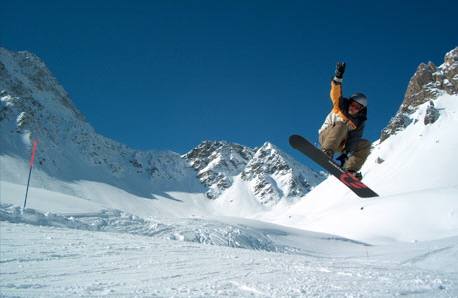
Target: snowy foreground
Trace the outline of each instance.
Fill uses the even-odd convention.
[[[329,235],[290,229],[265,223],[247,221],[240,223],[233,222],[230,229],[224,224],[215,224],[209,227],[207,222],[196,219],[182,220],[163,226],[124,214],[106,212],[69,217],[53,214],[45,214],[28,209],[22,214],[19,207],[2,204],[1,209],[1,280],[0,289],[2,297],[394,297],[398,296],[417,297],[456,297],[458,293],[458,241],[457,237],[427,242],[373,246]],[[218,240],[220,234],[226,234],[226,241],[233,240],[235,245],[252,245],[251,249],[246,249],[204,243]],[[249,237],[254,229],[264,237],[254,239]]]

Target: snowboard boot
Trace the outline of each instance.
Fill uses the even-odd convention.
[[[361,181],[363,177],[362,176],[361,172],[359,172],[352,170],[348,170],[348,172],[354,176],[356,176],[354,177]]]

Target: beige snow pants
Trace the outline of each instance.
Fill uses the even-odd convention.
[[[344,122],[337,122],[332,126],[330,126],[320,133],[319,140],[321,147],[326,149],[331,150],[335,153],[340,153],[343,151],[345,142],[350,129]],[[352,156],[348,160],[345,166],[346,170],[356,171],[356,172],[360,170],[367,158],[370,153],[371,147],[370,141],[364,139],[360,139],[355,148]]]

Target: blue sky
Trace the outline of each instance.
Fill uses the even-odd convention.
[[[183,0],[153,1],[27,1],[3,0],[0,15],[0,44],[11,51],[28,50],[40,56],[67,91],[75,105],[99,133],[136,149],[170,150],[184,154],[205,140],[224,140],[254,147],[260,146],[268,140],[295,157],[297,154],[288,146],[288,135],[297,133],[317,142],[317,131],[331,108],[329,89],[336,62],[347,61],[347,69],[344,79],[344,97],[356,92],[365,93],[369,99],[369,118],[364,137],[374,142],[400,105],[409,81],[420,63],[431,61],[438,65],[442,64],[444,55],[458,45],[456,26],[457,1],[304,1],[294,0],[272,1]]]

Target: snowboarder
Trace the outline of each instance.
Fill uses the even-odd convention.
[[[363,132],[367,118],[367,99],[365,95],[361,93],[355,93],[349,98],[342,97],[342,83],[346,65],[346,62],[338,62],[336,66],[335,75],[332,80],[331,85],[330,97],[333,103],[333,108],[326,118],[324,123],[319,130],[319,141],[323,152],[331,158],[333,158],[335,153],[341,153],[337,160],[341,162],[343,168],[354,175],[358,179],[362,180],[362,174],[359,172],[370,152],[371,148],[371,144],[368,140],[362,139]]]

